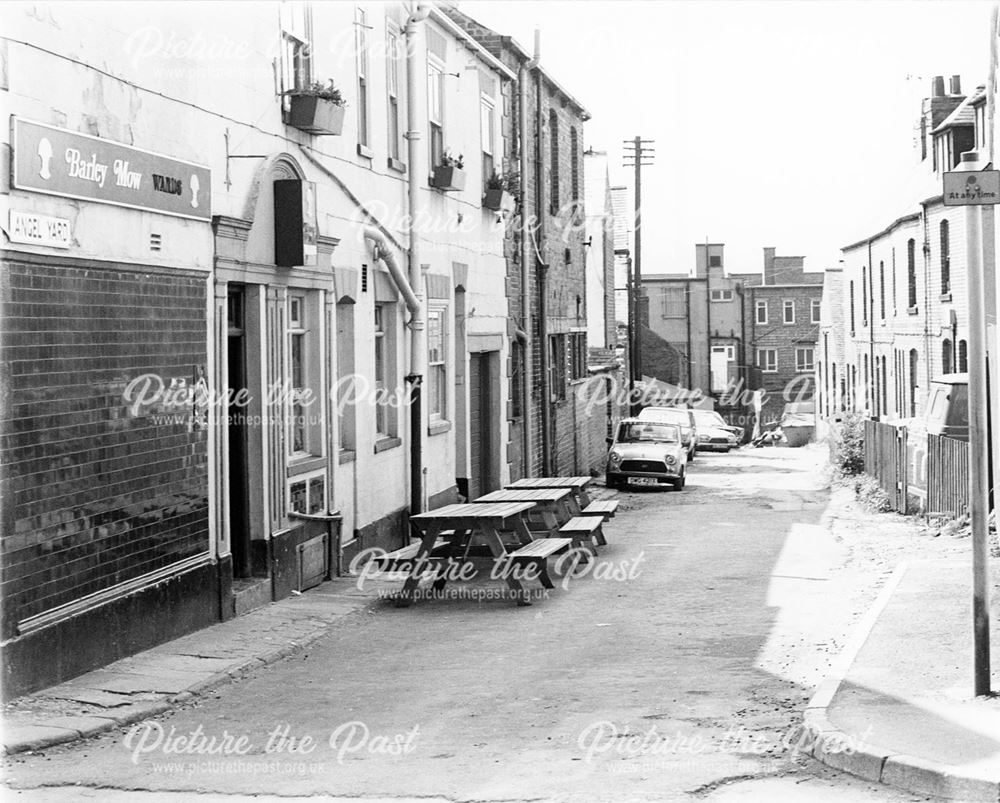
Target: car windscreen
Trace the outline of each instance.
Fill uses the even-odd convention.
[[[723,427],[728,426],[723,418],[718,413],[707,411],[702,412],[694,412],[696,424],[716,427],[721,426]]]
[[[679,441],[679,435],[678,428],[674,425],[665,424],[654,422],[644,422],[640,423],[624,423],[620,424],[618,442],[625,443],[650,442],[670,442],[675,443]]]
[[[665,408],[645,408],[639,414],[638,418],[648,420],[680,425],[688,428],[691,424],[688,412],[684,410]]]

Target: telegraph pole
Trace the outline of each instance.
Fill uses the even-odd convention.
[[[635,319],[632,333],[633,341],[631,345],[634,358],[634,374],[638,382],[642,380],[641,334],[642,328],[641,299],[641,167],[653,165],[655,150],[652,146],[654,140],[645,140],[638,136],[624,142],[624,167],[634,167],[635,210],[634,225],[634,252],[631,291],[634,295],[633,306]],[[632,414],[637,414],[638,406],[633,387]]]

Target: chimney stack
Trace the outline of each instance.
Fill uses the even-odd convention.
[[[961,79],[960,75],[952,75],[950,81],[950,95],[961,95]]]
[[[932,97],[943,97],[945,94],[944,76],[934,76],[932,83]]]

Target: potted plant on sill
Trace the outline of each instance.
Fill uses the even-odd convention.
[[[498,212],[512,212],[515,207],[515,198],[513,191],[514,178],[509,176],[502,176],[494,172],[486,181],[486,187],[482,204],[483,208]]]
[[[434,167],[432,178],[432,184],[435,188],[445,191],[459,191],[465,188],[466,175],[464,171],[464,163],[462,154],[455,158],[446,152],[442,155],[440,164]]]
[[[326,84],[315,82],[306,87],[285,91],[291,100],[286,121],[291,126],[315,135],[330,135],[339,136],[342,132],[346,102],[331,78]]]

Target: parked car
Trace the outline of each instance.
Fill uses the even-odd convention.
[[[926,427],[929,434],[942,435],[968,442],[969,436],[968,373],[952,373],[935,377],[931,383],[925,414]]]
[[[685,408],[652,406],[642,409],[638,415],[639,420],[650,420],[677,425],[680,429],[681,441],[687,452],[687,461],[694,460],[697,442],[697,429],[694,416],[691,410]]]
[[[732,427],[716,411],[694,409],[693,412],[698,431],[697,449],[705,451],[718,451],[727,452],[739,446],[742,439],[743,431],[741,427]]]
[[[686,452],[681,442],[680,429],[677,425],[636,418],[626,418],[619,423],[613,439],[609,439],[610,447],[607,463],[606,480],[608,486],[618,488],[629,485],[651,485],[671,484],[677,491],[685,486],[685,472]]]

